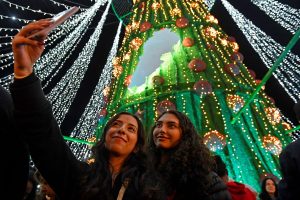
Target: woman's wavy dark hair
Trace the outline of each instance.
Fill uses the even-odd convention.
[[[82,199],[96,199],[97,197],[105,200],[109,200],[113,199],[112,185],[112,181],[110,169],[109,158],[109,152],[105,146],[105,137],[109,129],[112,125],[114,121],[118,119],[122,115],[129,115],[135,118],[138,124],[138,132],[137,130],[138,137],[136,146],[136,150],[130,154],[125,162],[122,167],[120,174],[122,174],[121,178],[122,182],[127,178],[130,178],[131,182],[133,182],[136,187],[138,187],[139,183],[138,177],[140,172],[146,169],[146,158],[144,150],[145,138],[145,134],[143,126],[140,120],[134,115],[130,113],[124,112],[120,112],[109,120],[106,125],[100,140],[93,146],[92,151],[93,157],[96,161],[91,165],[91,169],[82,181],[82,185],[84,185],[82,192]]]
[[[148,147],[150,156],[155,168],[160,171],[161,175],[166,181],[166,186],[169,194],[176,191],[176,199],[185,199],[184,196],[190,196],[189,192],[192,191],[194,199],[204,199],[208,198],[208,186],[210,182],[208,175],[212,169],[213,160],[209,150],[204,144],[202,138],[198,134],[194,126],[188,117],[179,111],[171,110],[163,113],[156,119],[159,120],[164,114],[174,114],[179,120],[179,125],[182,131],[182,137],[180,143],[173,149],[166,151],[157,148],[153,140],[153,133],[155,126],[153,127],[149,136]],[[168,161],[162,164],[161,161],[162,152],[168,155]]]
[[[267,180],[272,180],[275,186],[275,191],[274,196],[277,197],[278,195],[278,187],[276,182],[273,178],[269,177],[265,178],[262,182],[261,187],[261,193],[259,194],[259,198],[262,200],[272,200],[272,199],[269,194],[266,190],[266,184]]]

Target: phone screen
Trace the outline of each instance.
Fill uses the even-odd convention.
[[[39,39],[41,36],[42,35],[48,34],[58,26],[68,19],[70,17],[76,13],[79,9],[78,7],[73,7],[69,9],[61,12],[56,15],[52,18],[53,22],[54,23],[44,29],[32,34],[27,38],[34,39]]]
[[[63,11],[57,14],[53,17],[52,18],[53,21],[56,21],[62,17],[70,12],[74,11],[73,10],[73,8],[70,8],[70,9]]]

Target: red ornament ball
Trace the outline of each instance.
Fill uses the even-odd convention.
[[[207,81],[203,80],[199,80],[201,81],[196,82],[193,87],[194,91],[199,95],[210,94],[212,93],[212,88],[211,84]]]
[[[230,36],[226,39],[230,42],[236,42],[236,39],[234,37]]]
[[[268,96],[269,100],[274,104],[276,103],[274,99],[272,97]]]
[[[261,80],[257,79],[256,78],[255,82],[257,86],[261,83]],[[265,85],[263,85],[261,89],[264,90],[265,89]]]
[[[226,145],[226,137],[222,134],[216,130],[214,130],[209,132],[204,135],[203,140],[204,144],[212,151],[215,152],[223,149]]]
[[[186,38],[182,41],[182,45],[186,47],[192,47],[194,44],[194,40],[191,38]]]
[[[107,114],[107,109],[106,108],[102,108],[99,113],[100,116],[106,116]]]
[[[243,54],[242,54],[239,52],[235,52],[231,55],[230,59],[231,57],[231,60],[240,64],[243,62],[244,58]]]
[[[277,156],[279,156],[282,150],[282,144],[280,140],[276,137],[269,134],[269,135],[264,136],[262,140],[263,144],[263,147],[269,152]]]
[[[166,111],[172,110],[176,110],[176,107],[174,103],[168,100],[164,100],[160,102],[159,102],[157,106],[157,111],[160,115],[161,114]]]
[[[158,85],[162,85],[164,82],[164,78],[160,76],[156,75],[158,76],[154,76],[152,79],[152,81],[153,85],[158,86]]]
[[[188,26],[189,24],[189,20],[187,18],[183,17],[179,18],[175,21],[177,22],[175,23],[178,28],[184,28]]]
[[[140,26],[140,32],[144,32],[148,30],[152,27],[152,24],[149,22],[143,22]]]
[[[110,101],[109,100],[108,96],[103,96],[103,100],[102,100],[104,105],[108,105],[106,104]]]
[[[215,45],[213,44],[207,44],[208,49],[212,50],[216,50],[217,49]]]
[[[145,2],[140,2],[138,7],[141,9],[143,9],[145,6]]]
[[[188,65],[188,66],[192,71],[196,73],[203,72],[206,68],[206,63],[200,59],[194,59],[192,60],[191,60],[189,64]]]
[[[130,85],[132,77],[132,75],[128,75],[125,79],[124,81],[124,85],[127,87]]]
[[[256,78],[256,74],[254,70],[250,69],[248,69],[248,71],[253,78],[254,80]]]
[[[122,65],[115,65],[113,68],[112,74],[113,72],[114,77],[118,78],[122,73],[123,71],[123,69]]]
[[[238,65],[231,63],[225,66],[225,71],[231,75],[236,76],[240,74],[240,69]]]
[[[106,117],[107,113],[107,109],[106,108],[102,108],[98,114],[97,115],[98,121],[100,122]]]

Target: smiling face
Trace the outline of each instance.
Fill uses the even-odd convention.
[[[105,146],[108,151],[112,154],[119,156],[122,156],[126,157],[135,150],[138,138],[138,123],[136,119],[132,116],[124,114],[121,114],[116,120],[112,122],[109,128],[106,133],[105,138]]]
[[[276,190],[275,184],[272,179],[268,179],[267,181],[266,179],[266,186],[265,184],[266,190],[269,194],[274,194]]]
[[[174,148],[175,147],[180,143],[182,136],[182,131],[180,127],[179,120],[176,116],[176,115],[170,113],[166,113],[158,119],[158,120],[153,131],[153,140],[157,148],[165,149],[165,150]]]

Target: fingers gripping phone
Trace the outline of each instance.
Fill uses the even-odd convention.
[[[79,9],[78,7],[73,7],[71,8],[61,12],[56,15],[51,19],[54,22],[51,25],[35,33],[34,33],[27,38],[31,39],[38,39],[43,36],[48,34],[58,26],[68,19],[70,17],[76,13]]]

